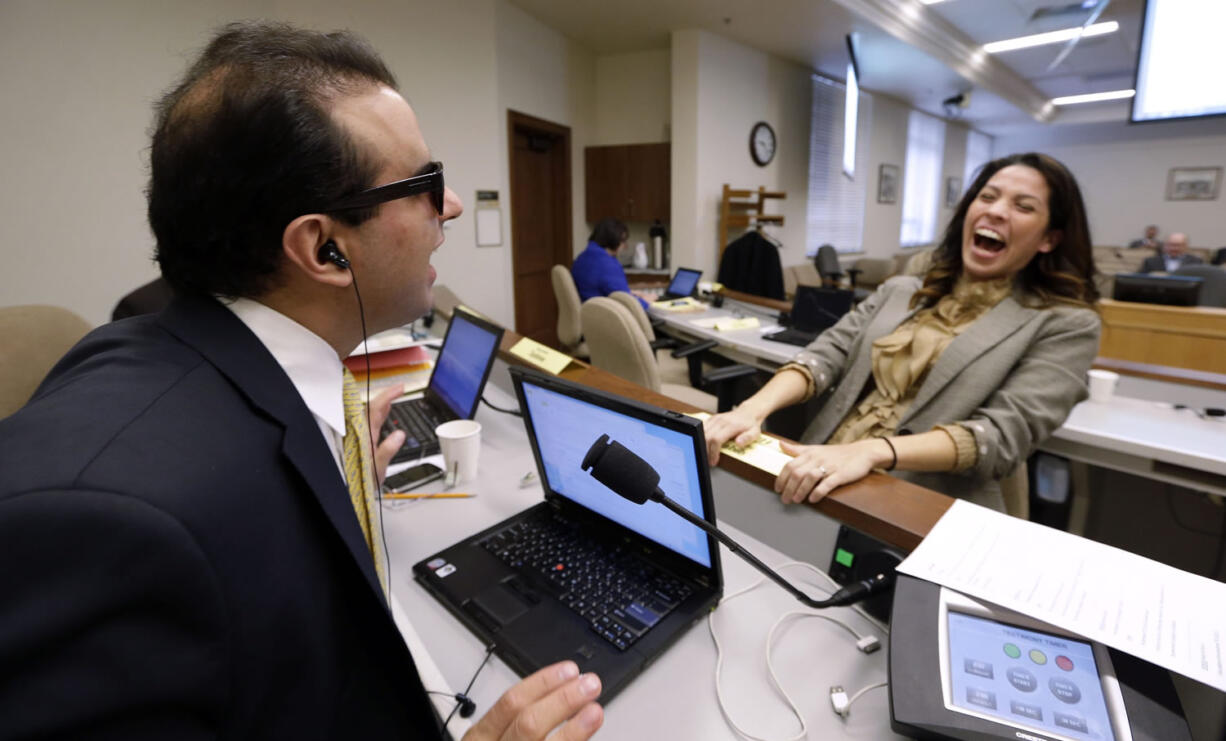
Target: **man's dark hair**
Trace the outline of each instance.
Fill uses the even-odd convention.
[[[589,238],[593,242],[602,247],[609,250],[618,248],[628,237],[628,230],[625,224],[617,219],[603,219],[596,224]]]
[[[164,276],[178,293],[254,297],[273,287],[282,261],[281,245],[284,228],[297,216],[320,211],[330,202],[373,185],[379,167],[328,113],[334,101],[384,85],[395,89],[396,80],[367,42],[347,32],[320,33],[264,21],[229,24],[221,29],[180,81],[156,106],[148,197],[149,221],[157,241],[156,256]],[[357,226],[375,213],[371,210],[335,214],[336,218]]]

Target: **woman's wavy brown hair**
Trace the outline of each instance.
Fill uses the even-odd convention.
[[[1048,231],[1058,231],[1062,234],[1051,252],[1037,254],[1020,272],[1017,279],[1028,293],[1037,298],[1041,305],[1069,304],[1093,307],[1100,296],[1093,279],[1095,274],[1090,233],[1083,199],[1076,180],[1064,165],[1050,156],[1038,153],[1023,153],[1010,155],[988,162],[962,197],[940,243],[934,250],[931,264],[924,277],[923,284],[910,301],[912,306],[932,305],[951,292],[963,268],[962,255],[963,227],[969,207],[992,176],[1001,169],[1013,165],[1023,165],[1039,171],[1050,189]]]

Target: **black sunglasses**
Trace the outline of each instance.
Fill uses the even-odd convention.
[[[429,171],[406,179],[370,188],[348,197],[341,199],[326,207],[321,211],[330,212],[369,208],[389,201],[424,193],[431,195],[431,201],[437,213],[441,215],[444,210],[444,188],[443,163],[435,161],[428,164]]]

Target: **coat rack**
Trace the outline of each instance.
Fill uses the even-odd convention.
[[[730,229],[746,228],[766,224],[782,226],[784,222],[784,216],[780,214],[766,214],[764,211],[767,199],[785,199],[788,195],[782,191],[767,191],[764,186],[754,190],[733,189],[727,184],[723,184],[720,214],[719,249],[721,256],[728,242],[728,233]]]

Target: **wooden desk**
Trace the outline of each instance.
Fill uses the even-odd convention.
[[[1182,307],[1126,302],[1104,299],[1100,303],[1103,326],[1099,355],[1105,358],[1175,367],[1221,374],[1226,373],[1226,309],[1206,307]]]
[[[842,487],[816,505],[807,505],[854,528],[906,551],[914,549],[954,501],[945,495],[884,474],[873,473],[859,481]],[[679,412],[695,412],[699,410],[684,403],[651,391],[577,360],[560,375],[566,379],[615,393]],[[771,492],[775,476],[722,455],[718,466]],[[529,365],[508,351],[521,337],[509,328],[504,335],[500,349],[500,358],[510,364]]]

